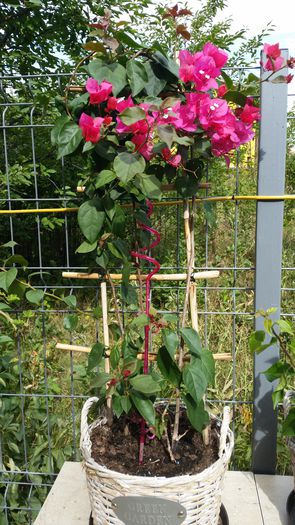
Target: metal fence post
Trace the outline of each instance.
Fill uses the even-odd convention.
[[[261,123],[259,153],[258,182],[258,195],[283,195],[285,184],[286,131],[287,123],[287,83],[271,83],[270,81],[261,83]],[[255,311],[272,307],[278,308],[273,318],[279,318],[280,314],[282,250],[284,201],[275,202],[257,202],[256,235],[256,263],[255,286]],[[254,396],[253,443],[252,466],[255,473],[274,474],[276,465],[277,415],[273,409],[272,398],[273,384],[267,381],[263,373],[279,356],[279,349],[277,345],[273,345],[268,351],[254,357]],[[255,330],[263,330],[263,318],[255,318]],[[273,80],[279,75],[287,75],[287,68],[272,76]],[[262,72],[262,80],[268,77],[271,72]],[[288,59],[288,50],[283,50],[284,59]],[[265,63],[265,55],[261,58]]]

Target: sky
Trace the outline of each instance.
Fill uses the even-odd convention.
[[[247,27],[247,35],[252,36],[259,33],[264,28],[268,22],[272,22],[275,28],[266,39],[266,42],[273,44],[279,42],[281,48],[288,48],[290,56],[295,56],[295,4],[294,0],[282,0],[278,3],[271,0],[227,0],[227,7],[220,14],[216,20],[221,20],[225,18],[232,18],[232,29],[236,30]],[[288,87],[289,99],[289,108],[295,101],[295,96],[290,96],[295,93],[295,70],[289,72],[294,74],[294,78],[292,82]],[[188,0],[188,5],[194,9],[198,9],[200,5],[199,0]]]
[[[282,47],[289,47],[291,55],[295,55],[295,27],[294,23],[295,11],[295,5],[294,0],[282,0],[278,3],[270,0],[227,0],[228,7],[219,15],[219,19],[223,19],[229,17],[233,19],[233,29],[239,29],[242,27],[247,27],[251,36],[256,34],[270,22],[276,26],[275,30],[268,38],[271,44],[279,41]],[[195,9],[199,7],[199,2],[196,0],[188,0],[188,4]]]

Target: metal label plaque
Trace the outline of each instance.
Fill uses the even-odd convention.
[[[186,517],[186,510],[183,506],[176,502],[161,498],[150,496],[143,497],[137,496],[124,496],[115,498],[112,501],[113,510],[119,519],[126,525],[178,525],[182,524]]]

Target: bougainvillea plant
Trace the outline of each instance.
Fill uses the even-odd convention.
[[[186,407],[189,422],[199,432],[210,422],[203,400],[207,386],[214,381],[214,360],[210,351],[202,348],[198,333],[186,324],[185,308],[179,336],[166,319],[160,317],[150,305],[150,278],[159,268],[158,262],[146,253],[160,241],[159,235],[151,226],[152,200],[160,200],[163,184],[171,184],[183,199],[195,198],[206,163],[215,157],[222,157],[228,166],[233,152],[254,137],[253,125],[259,118],[259,110],[253,98],[235,88],[232,79],[223,71],[228,59],[227,53],[210,42],[194,53],[183,48],[171,59],[157,44],[150,48],[143,48],[121,29],[121,23],[111,22],[111,15],[108,10],[93,26],[91,36],[97,38],[84,46],[92,52],[80,62],[79,85],[69,87],[62,102],[63,113],[52,130],[52,141],[58,148],[58,158],[78,152],[85,158],[86,174],[79,182],[84,188],[84,201],[78,211],[78,221],[85,240],[77,249],[78,253],[87,254],[88,266],[106,274],[115,295],[115,289],[109,272],[110,268],[121,267],[122,274],[121,299],[135,315],[127,327],[122,324],[116,296],[114,301],[117,317],[111,350],[98,343],[94,345],[89,357],[89,371],[95,370],[93,385],[100,390],[100,399],[108,401],[108,418],[110,425],[113,417],[137,415],[141,427],[139,461],[143,461],[143,445],[148,432],[165,439],[171,460],[179,439],[179,409],[181,401]],[[278,46],[265,46],[267,57],[265,68],[272,74],[284,66]],[[169,412],[159,414],[154,401],[164,390],[172,403],[176,403],[174,421],[168,425]],[[160,332],[162,340],[155,367],[151,366],[148,356],[151,332]],[[187,40],[190,35],[183,24],[180,31],[177,17],[186,14],[170,8],[164,16],[174,17],[177,34]],[[139,278],[139,299],[128,279],[134,265]],[[155,267],[144,283],[140,277],[142,269],[148,274],[147,263]],[[187,285],[194,269],[188,260]],[[259,81],[257,77],[249,75],[248,84]],[[110,370],[105,371],[104,361],[110,359]],[[78,91],[77,96],[70,101],[70,91]]]

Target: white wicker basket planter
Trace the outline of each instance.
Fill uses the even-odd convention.
[[[91,455],[91,444],[90,435],[93,429],[102,425],[106,424],[106,418],[100,418],[89,426],[87,420],[89,410],[92,404],[99,400],[94,397],[86,401],[82,410],[81,419],[81,440],[80,444],[86,475],[94,525],[125,525],[115,514],[112,504],[113,498],[121,496],[154,496],[177,502],[186,509],[187,515],[182,525],[217,525],[219,517],[223,480],[233,448],[233,435],[229,427],[229,408],[225,406],[220,434],[219,459],[208,468],[200,473],[192,475],[184,475],[172,477],[152,477],[134,476],[113,471],[95,462]]]

